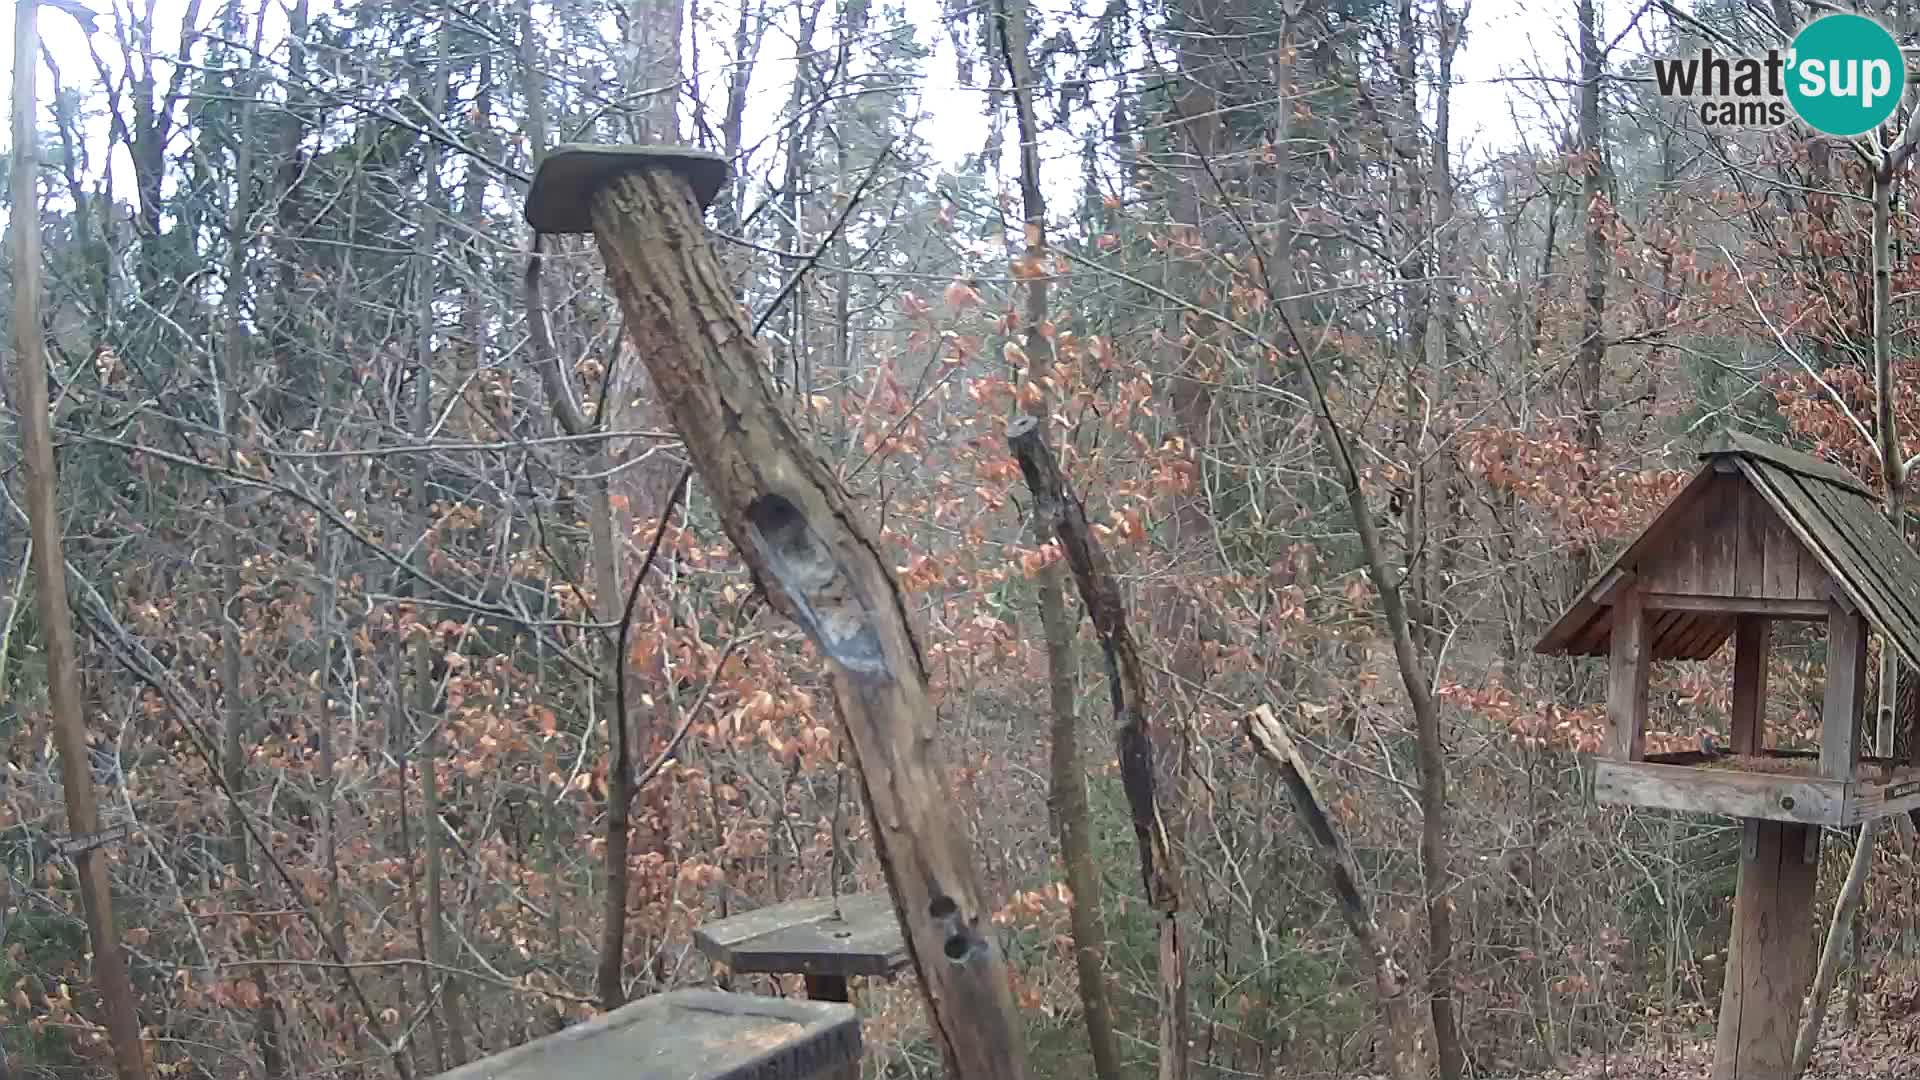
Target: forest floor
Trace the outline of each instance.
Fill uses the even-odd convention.
[[[1920,992],[1888,1003],[1893,1007],[1863,1019],[1858,1029],[1833,1033],[1823,1038],[1804,1080],[1920,1080]],[[1713,1043],[1711,1039],[1690,1043],[1675,1043],[1670,1050],[1656,1047],[1642,1054],[1615,1055],[1611,1060],[1587,1059],[1552,1073],[1536,1074],[1528,1080],[1708,1080],[1712,1073]]]

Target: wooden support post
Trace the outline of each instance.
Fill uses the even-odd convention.
[[[1742,823],[1758,837],[1753,854],[1742,853],[1715,1054],[1713,1080],[1792,1080],[1791,1066],[1801,1004],[1813,971],[1814,896],[1818,864],[1803,857],[1810,844],[1817,849],[1819,826],[1750,819]]]
[[[1649,629],[1641,589],[1629,584],[1617,592],[1613,613],[1607,707],[1610,729],[1609,755],[1619,760],[1634,761],[1643,759],[1651,653]]]
[[[1024,1055],[1005,956],[997,942],[964,825],[954,816],[936,743],[938,729],[921,655],[890,567],[851,499],[776,403],[754,332],[711,247],[700,212],[726,178],[724,159],[686,150],[632,147],[563,147],[543,159],[527,199],[526,217],[539,231],[594,231],[636,353],[647,365],[718,519],[773,608],[802,628],[828,668],[874,827],[874,841],[948,1075],[974,1080],[1023,1077]]]
[[[1863,616],[1835,598],[1829,601],[1826,680],[1822,717],[1820,761],[1821,775],[1832,779],[1853,780],[1858,759],[1860,706],[1866,678],[1867,625]]]
[[[1730,741],[1731,753],[1752,755],[1759,753],[1765,746],[1764,726],[1771,624],[1771,620],[1760,616],[1739,615],[1736,622]]]

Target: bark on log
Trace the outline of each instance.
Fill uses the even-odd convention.
[[[1138,648],[1131,635],[1119,585],[1092,533],[1081,504],[1072,494],[1045,439],[1039,422],[1033,416],[1022,416],[1008,423],[1007,442],[1036,501],[1035,520],[1051,524],[1102,643],[1116,725],[1121,773],[1139,849],[1143,885],[1151,905],[1162,914],[1159,943],[1161,1080],[1180,1080],[1184,1076],[1189,1025],[1184,979],[1185,967],[1179,922],[1180,900],[1179,873],[1167,828],[1156,801],[1154,753],[1144,707],[1146,682]]]
[[[873,822],[878,852],[949,1075],[970,1078],[1019,1078],[1025,1068],[1005,958],[995,939],[963,828],[953,815],[934,741],[937,727],[921,655],[889,567],[846,493],[774,403],[761,350],[714,254],[688,181],[664,167],[621,174],[596,189],[591,221],[637,353],[643,358],[725,530],[775,610],[798,624],[827,661]]]
[[[1432,1074],[1421,1026],[1415,1016],[1407,974],[1396,959],[1373,914],[1370,900],[1362,887],[1348,845],[1321,800],[1288,732],[1269,707],[1263,704],[1243,717],[1243,725],[1257,754],[1278,772],[1290,793],[1302,823],[1328,876],[1343,919],[1371,962],[1377,996],[1391,1046],[1388,1054],[1396,1080],[1424,1080]]]

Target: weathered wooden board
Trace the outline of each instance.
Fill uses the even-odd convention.
[[[1897,814],[1909,813],[1920,808],[1920,767],[1907,767],[1896,770],[1891,778],[1856,783],[1848,804],[1848,824],[1857,824]]]
[[[1757,834],[1753,854],[1742,856],[1716,1045],[1713,1080],[1789,1080],[1801,1003],[1812,974],[1814,913],[1813,905],[1818,863],[1805,855],[1818,841],[1818,829],[1772,821],[1751,823]]]
[[[737,973],[795,973],[818,976],[888,976],[906,967],[910,961],[889,894],[875,892],[841,896],[837,915],[833,898],[799,900],[750,911],[695,928],[694,938],[703,953]]]
[[[439,1080],[804,1080],[829,1075],[860,1059],[861,1041],[857,1012],[850,1005],[699,990],[676,991],[643,999],[586,1022],[441,1074]]]
[[[1845,824],[1850,782],[1816,777],[1785,776],[1640,761],[1603,759],[1595,762],[1595,795],[1600,802],[1736,817],[1836,826]]]
[[[1733,753],[1750,754],[1759,752],[1765,746],[1765,711],[1769,653],[1771,638],[1771,621],[1755,616],[1741,616],[1737,623],[1732,692],[1730,747]]]
[[[1853,777],[1859,750],[1857,722],[1865,688],[1867,637],[1867,621],[1861,614],[1847,611],[1836,600],[1828,616],[1827,657],[1821,729],[1821,770],[1828,778],[1849,779]]]
[[[1696,595],[1659,592],[1645,593],[1644,602],[1648,610],[1732,614],[1750,614],[1782,619],[1817,620],[1826,618],[1825,600],[1817,599]]]
[[[1637,760],[1643,756],[1651,653],[1649,642],[1651,627],[1647,613],[1643,610],[1638,589],[1629,586],[1615,603],[1615,624],[1612,635],[1607,704],[1607,713],[1610,725],[1609,754],[1621,760]]]

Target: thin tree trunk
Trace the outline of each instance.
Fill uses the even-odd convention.
[[[1118,583],[1087,522],[1082,505],[1069,489],[1040,427],[1031,416],[1020,417],[1007,425],[1007,442],[1036,501],[1036,518],[1047,523],[1060,545],[1102,644],[1119,746],[1120,771],[1131,814],[1139,852],[1143,885],[1150,904],[1160,915],[1159,937],[1160,1013],[1160,1080],[1179,1080],[1186,1072],[1188,1029],[1184,953],[1179,916],[1181,908],[1180,873],[1162,810],[1157,801],[1154,747],[1146,714],[1146,679]]]
[[[413,711],[416,732],[424,722],[424,735],[418,738],[418,764],[423,797],[421,830],[425,856],[424,909],[427,961],[436,967],[450,962],[443,892],[445,835],[442,823],[438,764],[442,730],[432,642],[422,634],[412,644]],[[437,218],[443,203],[438,147],[427,153],[427,191],[416,254],[414,396],[411,423],[415,439],[427,439],[433,418],[434,352],[434,301],[437,290]],[[463,1064],[467,1057],[456,976],[437,971],[428,984],[441,983],[438,1014],[442,1035],[436,1067],[441,1071]],[[412,497],[416,531],[422,538],[415,558],[421,573],[429,573],[427,534],[431,526],[428,458],[422,454],[415,462]],[[448,96],[450,28],[440,30],[439,57],[432,96],[433,115],[440,116]]]
[[[1576,360],[1580,379],[1579,441],[1589,458],[1588,468],[1597,467],[1602,443],[1602,375],[1607,348],[1603,321],[1608,279],[1612,271],[1612,251],[1608,233],[1609,212],[1604,181],[1604,135],[1601,100],[1604,59],[1599,38],[1598,15],[1595,0],[1577,0],[1577,15],[1581,70],[1579,105],[1579,140],[1582,174],[1582,205],[1586,220],[1585,246],[1584,306]],[[1572,565],[1577,577],[1569,587],[1577,590],[1585,585],[1595,569],[1590,545],[1580,544]]]
[[[11,257],[16,376],[37,611],[42,633],[54,739],[58,747],[69,838],[79,843],[74,858],[92,955],[93,980],[103,1004],[118,1080],[145,1080],[147,1068],[138,1013],[114,916],[108,860],[102,846],[87,839],[101,830],[89,759],[76,647],[68,599],[51,430],[47,367],[41,323],[41,249],[36,122],[38,65],[37,0],[16,0],[12,92]]]
[[[1050,799],[1071,897],[1069,911],[1080,995],[1095,1076],[1100,1080],[1119,1080],[1121,1067],[1102,959],[1106,936],[1100,909],[1100,883],[1091,848],[1091,825],[1084,770],[1078,743],[1072,648],[1074,626],[1065,606],[1062,567],[1056,562],[1042,566],[1036,586],[1049,670],[1049,702],[1052,713]],[[1034,105],[1025,0],[999,0],[995,14],[1014,95],[1020,135],[1021,182],[1025,223],[1026,258],[1036,271],[1044,264],[1046,252],[1045,207],[1040,181],[1037,120]],[[1041,390],[1031,414],[1044,429],[1051,424],[1052,397],[1046,388],[1052,365],[1052,342],[1043,329],[1048,317],[1048,279],[1038,274],[1028,279],[1024,315],[1028,378]],[[1035,542],[1043,546],[1049,539],[1050,525],[1036,513],[1032,525]]]
[[[223,778],[233,800],[229,807],[228,858],[236,880],[239,907],[259,902],[253,894],[256,877],[240,801],[246,789],[245,740],[251,726],[241,641],[241,537],[249,532],[247,516],[237,504],[235,490],[222,491],[226,529],[220,548],[223,565],[220,613],[221,674],[224,722],[221,764]],[[240,403],[247,365],[243,307],[253,185],[255,116],[253,70],[249,70],[237,92],[241,105],[232,196],[226,230],[228,248],[223,295],[225,325],[221,361],[223,371],[216,414],[230,467],[235,465],[239,446]],[[277,1013],[265,967],[256,966],[246,975],[259,999],[254,1008],[255,1044],[268,1078],[285,1072],[277,1026]],[[249,958],[260,954],[261,938],[249,919],[240,943]],[[260,16],[254,26],[254,51],[258,56],[265,20]]]
[[[1894,416],[1891,328],[1891,193],[1897,175],[1912,152],[1913,145],[1904,141],[1890,151],[1884,149],[1872,172],[1872,263],[1873,271],[1872,324],[1878,451],[1886,493],[1884,511],[1896,530],[1904,537],[1904,464]],[[1869,820],[1860,827],[1845,884],[1836,900],[1807,1006],[1795,1043],[1792,1076],[1804,1075],[1824,1024],[1827,1005],[1854,916],[1859,908],[1872,860],[1877,820]],[[1882,752],[1891,756],[1892,717],[1883,704],[1890,693],[1897,699],[1899,655],[1889,642],[1883,642],[1881,682],[1883,734],[1879,740]]]

